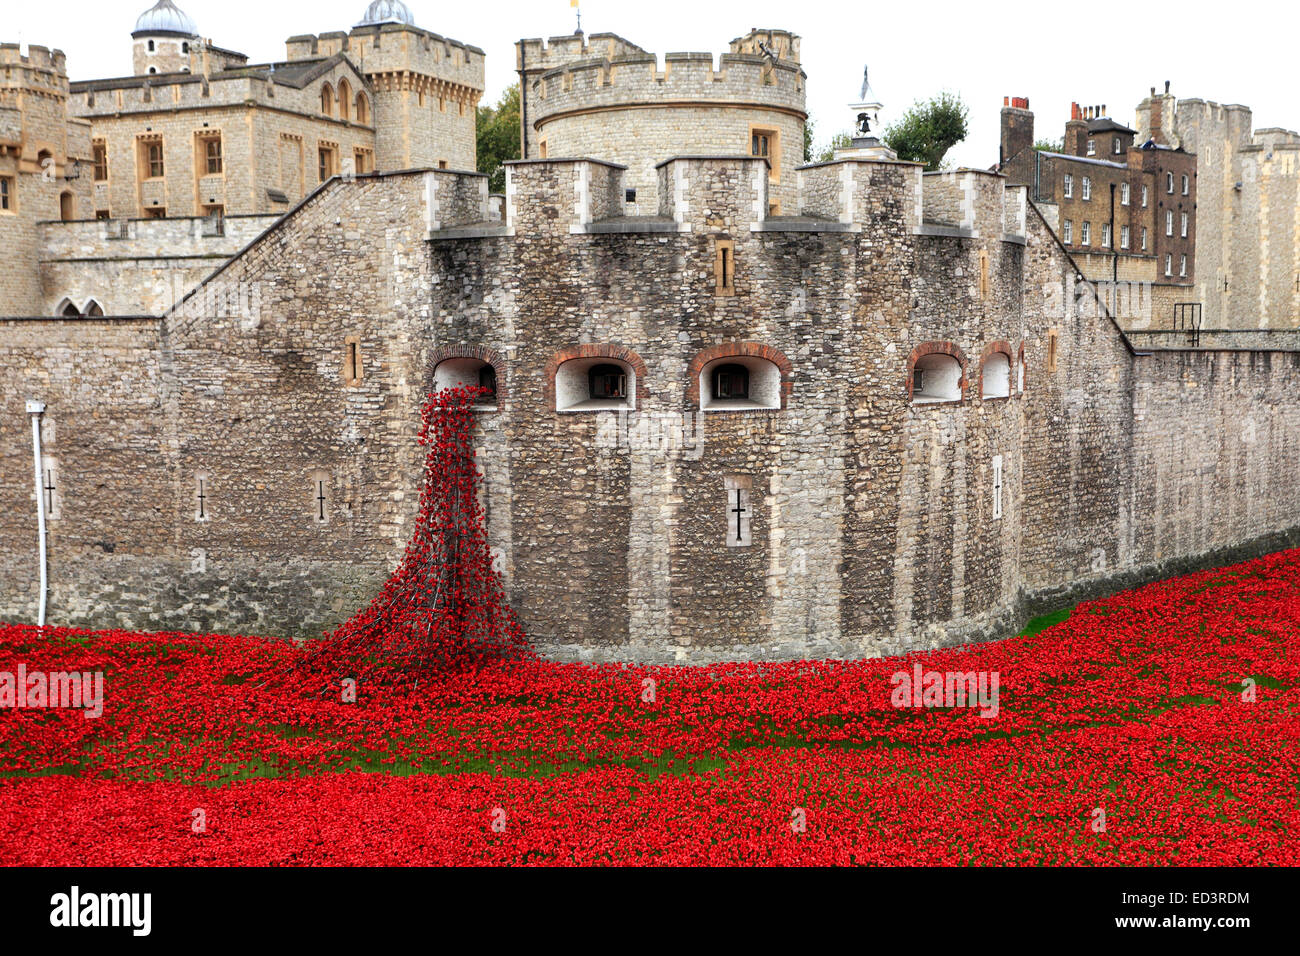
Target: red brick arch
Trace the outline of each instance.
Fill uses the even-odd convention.
[[[1015,374],[1016,360],[1010,342],[1003,340],[998,340],[988,344],[983,351],[980,362],[980,384],[979,393],[982,400],[984,391],[983,383],[984,371],[984,365],[993,354],[1000,353],[1006,356],[1009,368],[1008,399],[1015,394]]]
[[[905,392],[907,401],[911,404],[913,396],[913,374],[917,361],[924,356],[932,354],[941,354],[950,355],[958,361],[961,371],[959,390],[962,397],[960,401],[965,401],[968,361],[963,351],[954,343],[947,341],[921,343],[913,350],[908,361],[905,376]]]
[[[710,363],[723,358],[748,357],[758,357],[776,365],[780,373],[781,409],[787,409],[793,390],[793,366],[789,359],[780,351],[764,344],[752,342],[727,342],[706,348],[697,353],[688,366],[686,396],[687,404],[694,409],[700,407],[700,377],[703,370]]]
[[[434,376],[438,365],[449,359],[475,359],[485,362],[493,367],[496,377],[498,409],[502,407],[507,391],[506,360],[501,354],[486,346],[466,344],[443,346],[433,349],[428,364],[428,380],[427,391],[432,392]]]
[[[593,358],[611,358],[627,363],[634,370],[636,381],[636,409],[643,408],[648,396],[647,378],[648,374],[646,364],[637,353],[624,346],[611,343],[598,343],[573,346],[558,351],[547,364],[545,372],[545,399],[547,407],[552,411],[556,411],[556,375],[561,365],[574,359]]]

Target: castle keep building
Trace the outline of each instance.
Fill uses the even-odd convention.
[[[13,44],[3,47],[5,130],[13,131],[0,158],[0,190],[14,190],[0,228],[15,234],[2,251],[6,268],[0,314],[159,314],[331,176],[416,167],[475,169],[475,111],[483,90],[483,51],[418,28],[401,0],[375,0],[351,31],[290,37],[284,62],[249,65],[246,55],[218,47],[200,35],[194,21],[169,0],[161,0],[138,17],[132,36],[132,76],[69,84],[62,53],[36,48],[25,58]],[[53,157],[52,178],[35,175],[46,156]]]
[[[483,88],[483,51],[418,29],[403,3],[376,0],[352,31],[291,37],[285,62],[249,66],[246,56],[219,48],[200,37],[192,20],[167,0],[141,15],[132,34],[134,76],[71,84],[72,109],[92,121],[95,153],[94,204],[97,218],[283,213],[319,184],[337,173],[418,167],[475,168],[475,110]]]
[[[521,40],[515,46],[521,88],[522,158],[596,156],[628,166],[623,200],[629,213],[653,213],[658,207],[656,162],[667,155],[750,155],[765,158],[769,164],[771,214],[796,211],[795,171],[803,158],[806,111],[805,75],[799,61],[799,37],[786,30],[755,30],[730,42],[730,50],[719,57],[717,70],[711,53],[667,53],[660,68],[655,55],[616,35],[606,33]]]

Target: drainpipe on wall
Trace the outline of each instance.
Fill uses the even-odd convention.
[[[47,593],[48,587],[47,566],[46,518],[42,484],[43,468],[40,433],[40,418],[45,409],[45,403],[35,400],[29,400],[26,404],[26,411],[31,416],[33,441],[35,490],[37,504],[40,587],[39,597],[38,626],[45,626]]]

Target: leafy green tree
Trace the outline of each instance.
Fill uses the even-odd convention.
[[[849,132],[840,132],[833,135],[829,143],[817,154],[816,162],[828,162],[834,159],[836,150],[851,146],[852,136]]]
[[[942,169],[944,157],[953,146],[967,137],[968,108],[959,96],[945,91],[926,101],[916,101],[901,118],[886,129],[882,138],[884,143],[902,159],[924,164],[928,172]]]
[[[504,162],[521,158],[520,134],[520,89],[517,83],[507,88],[495,106],[480,106],[477,110],[476,120],[477,164],[478,171],[489,175],[489,192],[503,193],[505,189],[505,173]]]
[[[806,120],[804,128],[803,161],[807,163],[812,161],[814,144],[815,130],[815,125],[814,121],[811,117]]]
[[[1051,152],[1055,152],[1059,153],[1063,151],[1063,140],[1050,140],[1040,139],[1034,143],[1033,148],[1038,151]]]

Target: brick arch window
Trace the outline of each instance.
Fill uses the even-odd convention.
[[[963,399],[966,384],[965,375],[967,361],[960,348],[950,342],[929,342],[916,346],[909,359],[905,384],[907,399],[914,405],[929,404],[960,403]]]
[[[322,85],[321,92],[321,110],[324,115],[332,117],[334,114],[334,94],[331,85],[327,82]]]
[[[1011,397],[1012,377],[1012,352],[1010,344],[1004,341],[999,341],[990,344],[986,347],[981,359],[981,397],[986,400],[1007,398]]]
[[[618,344],[586,344],[561,350],[549,362],[546,369],[546,402],[555,412],[588,412],[612,410],[632,410],[647,397],[647,370],[644,362],[636,352]]]
[[[792,393],[792,363],[779,351],[767,345],[751,342],[728,342],[707,348],[697,353],[688,366],[686,400],[692,406],[710,412],[757,410],[779,410],[787,407]]]
[[[476,386],[493,389],[492,395],[483,397],[475,407],[479,411],[495,411],[500,409],[506,392],[506,367],[504,358],[494,350],[481,346],[468,345],[437,348],[431,357],[431,392],[458,386]]]

